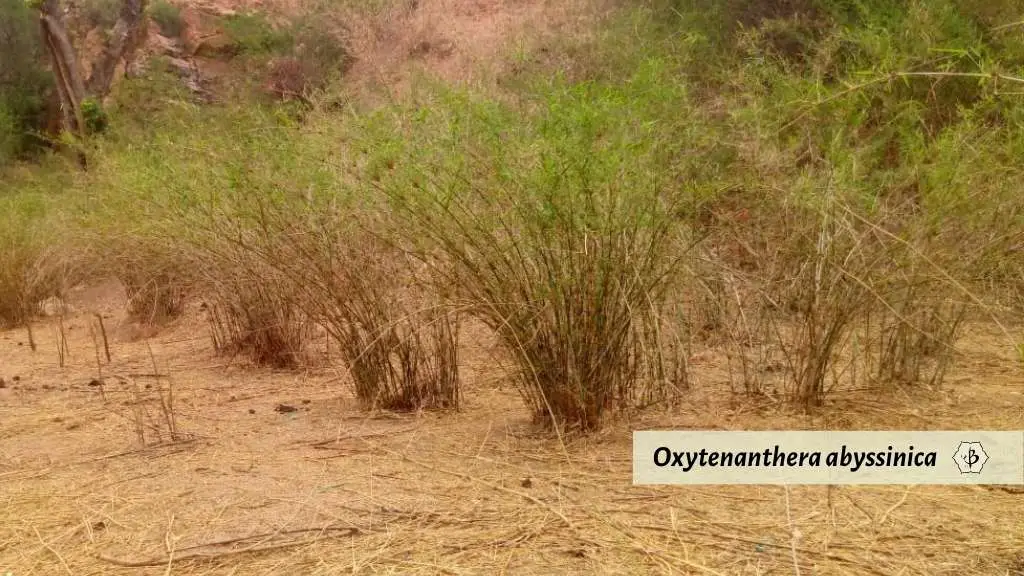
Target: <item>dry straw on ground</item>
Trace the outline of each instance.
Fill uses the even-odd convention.
[[[461,414],[408,416],[364,412],[340,390],[335,372],[286,373],[233,368],[209,348],[200,316],[190,313],[173,329],[147,344],[113,338],[112,364],[103,363],[105,375],[153,372],[150,346],[162,372],[174,375],[176,427],[191,440],[139,449],[128,407],[109,385],[106,399],[89,383],[96,371],[94,354],[74,354],[62,370],[55,356],[17,346],[17,331],[0,337],[7,388],[0,389],[2,457],[0,500],[0,567],[18,574],[111,573],[129,565],[138,574],[230,574],[391,572],[433,574],[588,572],[600,574],[642,573],[749,574],[853,574],[984,575],[1015,573],[1023,534],[1018,494],[1008,489],[960,487],[792,487],[788,499],[780,487],[633,488],[629,429],[673,428],[1008,429],[1020,428],[1019,377],[1010,355],[992,352],[1000,334],[969,325],[963,347],[969,357],[951,370],[949,391],[851,392],[835,395],[811,422],[773,401],[730,396],[722,353],[694,357],[690,369],[698,387],[672,412],[652,410],[589,439],[570,440],[563,451],[549,435],[535,435],[516,392],[496,381],[494,336],[477,324],[466,326],[461,343],[466,396]],[[71,350],[89,350],[92,343],[82,324],[87,316],[66,318]],[[40,351],[54,348],[53,334],[39,326]],[[280,404],[297,407],[296,412],[275,412]]]

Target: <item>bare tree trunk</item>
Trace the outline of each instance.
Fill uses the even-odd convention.
[[[114,74],[118,64],[123,60],[127,63],[140,43],[145,31],[144,17],[146,8],[147,0],[124,0],[120,12],[119,17],[108,37],[102,54],[93,67],[87,85],[89,93],[98,97],[102,97],[109,93]]]
[[[63,16],[58,0],[46,0],[41,7],[40,20],[42,37],[51,61],[61,104],[64,130],[79,134],[84,128],[84,121],[82,116],[81,103],[86,94],[79,65],[65,28]]]
[[[83,81],[83,75],[74,48],[69,40],[59,0],[44,0],[40,8],[40,23],[42,38],[51,61],[61,107],[62,128],[84,138],[86,129],[82,106],[83,100],[91,96],[100,99],[109,93],[115,70],[122,59],[128,60],[141,43],[144,36],[146,0],[123,0],[118,20],[108,35],[103,52],[93,67],[87,83]],[[88,168],[84,151],[77,150],[77,156],[82,169]]]

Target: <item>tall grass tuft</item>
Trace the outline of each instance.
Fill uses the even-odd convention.
[[[426,263],[449,301],[481,320],[494,331],[515,360],[514,382],[537,421],[562,429],[594,430],[615,414],[667,398],[672,390],[682,387],[683,364],[673,357],[665,329],[665,293],[682,251],[680,230],[671,217],[674,198],[645,172],[649,142],[640,142],[635,126],[617,115],[634,95],[572,88],[548,92],[538,114],[521,119],[529,126],[519,131],[509,128],[509,111],[480,105],[455,95],[436,116],[424,118],[424,123],[441,122],[438,141],[390,141],[387,159],[369,163],[368,180],[391,201],[396,235]]]
[[[312,327],[293,297],[290,284],[275,271],[251,258],[239,259],[232,262],[207,261],[202,264],[213,266],[214,273],[204,275],[211,302],[208,315],[214,347],[220,353],[244,353],[256,364],[282,369],[298,368],[304,360],[304,347],[311,335]]]
[[[664,281],[670,270],[671,229],[667,226],[625,221],[612,217],[591,227],[572,222],[569,213],[547,220],[526,202],[517,202],[512,191],[473,195],[481,204],[474,208],[455,202],[410,208],[405,212],[416,223],[415,230],[441,249],[439,266],[453,296],[493,329],[512,353],[520,370],[515,379],[523,398],[539,420],[589,430],[599,426],[607,414],[656,399],[670,377],[663,362],[660,335]]]
[[[32,192],[0,197],[0,327],[24,326],[41,312],[40,305],[43,300],[50,298],[62,299],[69,289],[86,277],[87,251],[62,233],[68,230],[46,199]]]
[[[156,326],[169,323],[183,314],[188,299],[193,293],[195,278],[187,254],[181,247],[144,235],[119,235],[106,238],[100,250],[104,257],[102,266],[124,285],[128,301],[127,310],[132,320]]]
[[[356,214],[340,215],[326,211],[296,224],[293,213],[270,214],[263,222],[264,237],[279,238],[273,247],[265,246],[257,250],[268,264],[290,281],[289,285],[306,314],[320,324],[337,344],[351,378],[356,397],[365,408],[401,411],[432,410],[458,410],[461,399],[458,360],[459,317],[436,301],[422,283],[416,281],[404,255],[383,239],[347,224]]]

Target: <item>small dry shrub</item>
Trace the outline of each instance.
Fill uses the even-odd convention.
[[[344,74],[351,66],[354,60],[349,50],[346,37],[348,28],[343,24],[330,16],[309,21],[300,25],[295,34],[296,43],[295,56],[302,62],[308,76],[315,87],[320,87],[327,82]]]
[[[5,258],[4,265],[0,270],[0,327],[9,328],[26,324],[33,314],[34,304],[42,294],[32,283],[26,281],[26,275],[35,267],[35,263],[24,256],[8,254]]]
[[[346,27],[325,14],[311,16],[294,25],[292,47],[287,54],[272,59],[267,66],[265,88],[272,95],[282,100],[307,99],[311,93],[324,88],[333,80],[337,80],[346,72],[353,62],[345,39]]]
[[[130,317],[135,321],[153,325],[162,325],[177,318],[182,314],[194,283],[194,277],[188,254],[181,247],[148,236],[138,235],[101,236],[95,240],[100,247],[100,267],[121,282],[125,289],[128,301],[127,308]]]
[[[299,367],[303,359],[303,348],[311,333],[310,326],[291,294],[290,285],[273,276],[273,272],[258,267],[242,270],[235,267],[218,266],[213,274],[208,274],[213,295],[209,314],[213,343],[216,350],[222,353],[244,353],[256,364],[282,369]]]
[[[182,276],[171,262],[161,267],[155,260],[149,265],[138,267],[126,267],[118,276],[125,288],[128,301],[128,311],[130,316],[137,321],[155,325],[161,325],[177,318],[184,312],[188,292]]]
[[[746,392],[762,392],[767,384],[785,387],[794,401],[807,408],[822,404],[829,391],[840,386],[862,386],[869,383],[941,384],[949,365],[967,306],[949,299],[952,278],[937,267],[954,264],[955,255],[944,254],[933,233],[903,212],[884,210],[867,217],[829,191],[815,197],[801,198],[795,195],[729,195],[715,200],[710,211],[718,216],[707,219],[717,265],[704,268],[727,287],[721,293],[722,327],[732,362],[738,365]]]
[[[73,281],[73,270],[68,268],[66,256],[55,249],[42,248],[37,250],[30,246],[8,246],[0,261],[0,327],[7,328],[25,325],[40,312],[40,302],[51,297],[61,298]]]
[[[301,61],[293,57],[275,58],[268,66],[266,89],[275,97],[285,101],[303,97],[306,91],[309,80],[306,75],[306,71]]]
[[[221,354],[244,354],[256,365],[287,369],[299,367],[305,359],[305,346],[312,336],[312,323],[304,313],[292,282],[281,270],[269,265],[267,260],[280,256],[280,238],[252,225],[241,212],[218,210],[212,212],[189,214],[191,268],[196,271],[199,290],[208,298],[207,314],[214,348]]]
[[[729,377],[733,390],[739,389],[748,394],[757,395],[784,387],[784,374],[780,368],[786,365],[772,320],[771,308],[766,299],[752,289],[758,285],[755,279],[721,266],[706,266],[701,283],[716,288],[700,302],[700,309],[713,310],[715,322],[703,325],[703,336],[707,341],[715,338],[725,352],[729,365]]]
[[[184,289],[171,274],[164,273],[148,274],[144,272],[126,272],[120,279],[125,287],[128,300],[128,312],[136,320],[155,325],[163,324],[180,316],[184,310],[186,300]]]
[[[381,262],[398,256],[373,241],[347,251],[341,268],[320,276],[320,293],[314,304],[328,331],[338,343],[354,380],[356,395],[367,407],[379,407],[394,410],[457,409],[459,405],[458,350],[458,320],[441,307],[422,304],[424,300],[396,285],[397,271]]]
[[[54,298],[61,302],[69,289],[86,279],[89,261],[88,252],[80,247],[78,240],[70,241],[54,231],[66,229],[56,219],[32,221],[13,210],[6,214],[0,213],[0,327],[11,327],[24,326],[41,312],[41,303],[46,299]]]
[[[875,381],[881,383],[916,384],[921,382],[932,387],[941,383],[954,358],[954,345],[959,336],[967,306],[958,302],[943,302],[937,295],[914,294],[915,290],[906,290],[894,304],[891,309],[885,307],[879,314],[879,328],[877,364],[874,374]]]
[[[357,398],[368,408],[379,407],[406,412],[421,409],[457,409],[459,405],[458,356],[458,320],[439,308],[420,313],[409,312],[395,298],[374,298],[374,286],[359,280],[350,285],[359,296],[343,311],[335,307],[327,316],[329,329],[340,345],[341,352],[352,373]]]
[[[344,227],[332,216],[318,221],[314,219],[296,223],[291,215],[278,212],[263,221],[265,236],[277,238],[273,247],[265,245],[257,250],[265,262],[288,280],[305,313],[325,330],[337,344],[352,379],[356,397],[368,410],[377,408],[401,411],[458,409],[460,401],[458,366],[458,317],[436,303],[429,292],[413,278],[402,253],[373,235]]]
[[[953,268],[959,255],[947,249],[949,238],[923,233],[913,221],[904,221],[903,233],[907,238],[899,247],[899,253],[893,267],[872,284],[880,296],[863,315],[865,342],[875,349],[864,351],[868,364],[865,368],[871,383],[878,385],[895,384],[904,385],[923,384],[933,387],[941,384],[955,356],[955,345],[960,335],[968,309],[968,296],[951,285],[945,275],[959,272]]]
[[[853,321],[871,294],[857,278],[875,265],[877,255],[863,249],[855,226],[826,207],[822,213],[808,206],[790,206],[783,218],[788,239],[785,243],[773,243],[767,254],[760,250],[759,266],[751,276],[760,297],[747,310],[747,315],[763,323],[760,332],[772,334],[788,369],[787,380],[791,399],[806,407],[821,405],[825,397],[827,379],[832,373],[835,358],[847,343]]]

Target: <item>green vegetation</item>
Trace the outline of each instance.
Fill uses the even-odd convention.
[[[45,65],[36,19],[31,9],[21,0],[0,0],[0,58],[4,62],[0,69],[0,166],[22,156],[41,143],[35,135],[40,129],[52,81]]]
[[[89,279],[87,272],[91,263],[88,247],[84,246],[76,236],[79,231],[72,223],[72,213],[62,211],[62,199],[52,193],[70,186],[69,174],[47,160],[50,170],[45,174],[12,174],[5,179],[16,192],[12,194],[0,192],[0,293],[0,327],[17,327],[23,325],[38,312],[38,305],[42,300],[59,295],[79,282]]]
[[[113,27],[119,17],[120,3],[118,0],[86,0],[81,5],[82,15],[87,25],[91,27],[98,28],[102,30],[108,30]]]
[[[518,98],[438,87],[370,112],[307,109],[298,119],[283,106],[243,102],[200,108],[153,79],[119,86],[106,133],[90,142],[95,169],[70,175],[59,210],[25,180],[13,179],[5,201],[39,213],[9,237],[4,270],[29,270],[49,240],[30,240],[24,231],[51,227],[48,219],[78,214],[73,232],[91,241],[99,257],[93,272],[117,275],[130,287],[143,317],[175,316],[188,294],[205,294],[214,302],[218,349],[245,349],[256,362],[284,367],[301,365],[310,324],[322,326],[340,345],[358,397],[367,405],[403,409],[456,407],[459,396],[455,339],[462,314],[480,319],[496,333],[516,363],[514,379],[529,407],[545,422],[591,430],[617,412],[671,398],[686,387],[685,353],[713,338],[728,350],[732,374],[747,393],[782,391],[804,406],[819,405],[833,388],[942,383],[965,318],[1024,313],[1024,207],[1020,161],[1024,152],[1024,27],[1014,3],[960,1],[660,0],[625,10],[596,40],[562,39],[560,75],[540,55],[504,81]],[[327,53],[312,25],[281,32],[258,14],[232,16],[224,27],[245,53],[308,54],[321,70],[348,59],[341,45]],[[16,303],[7,321],[25,322],[25,303],[45,293],[20,272],[6,277],[0,301]]]
[[[225,31],[243,54],[254,54],[283,53],[293,47],[294,39],[290,32],[274,25],[260,12],[245,12],[231,15],[225,18],[222,24]]]
[[[158,25],[161,34],[169,38],[175,38],[181,35],[184,28],[184,23],[181,16],[180,8],[166,0],[154,0],[149,7],[149,14],[153,21]]]

